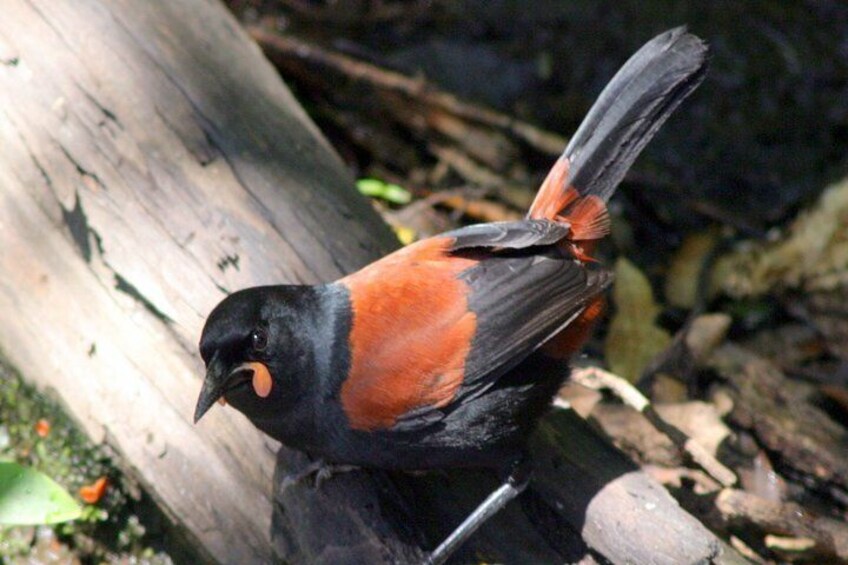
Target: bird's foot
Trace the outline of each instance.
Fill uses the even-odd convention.
[[[306,480],[312,479],[314,488],[319,489],[324,482],[337,474],[349,472],[360,469],[360,467],[354,465],[338,464],[329,464],[319,459],[311,463],[296,473],[286,475],[283,480],[281,485],[280,492],[284,492],[288,489]]]

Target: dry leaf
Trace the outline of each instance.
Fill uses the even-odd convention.
[[[795,311],[810,320],[826,339],[828,350],[843,359],[848,359],[848,271],[848,179],[827,189],[813,208],[800,215],[792,224],[786,236],[778,241],[769,244],[749,243],[718,261],[711,277],[713,287],[735,297],[759,297],[770,293],[788,298]]]
[[[605,345],[606,358],[612,372],[625,378],[631,382],[636,382],[650,361],[670,344],[671,338],[667,331],[655,325],[655,319],[661,310],[654,299],[650,283],[637,267],[623,258],[619,258],[615,267],[615,278],[616,282],[613,293],[613,300],[616,312],[610,326]]]
[[[692,401],[683,403],[667,404],[658,404],[654,407],[664,419],[682,431],[689,437],[696,441],[712,455],[716,457],[720,445],[730,436],[731,431],[722,419],[716,407],[709,403],[698,401]]]
[[[719,232],[715,229],[711,229],[687,236],[673,258],[665,282],[665,298],[671,306],[690,309],[694,307],[705,261],[719,241]]]
[[[685,335],[685,343],[697,363],[706,359],[723,342],[732,323],[732,319],[729,315],[722,313],[708,313],[696,317],[692,322]]]
[[[809,292],[828,291],[848,288],[848,179],[828,188],[813,208],[800,215],[792,224],[786,237],[774,243],[767,244],[749,243],[718,261],[712,277],[714,287],[736,297],[760,296],[774,290],[793,289]]]

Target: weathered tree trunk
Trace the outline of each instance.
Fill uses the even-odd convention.
[[[123,457],[127,468],[212,560],[231,564],[274,561],[415,561],[495,485],[492,477],[467,472],[418,478],[363,471],[335,478],[318,491],[301,485],[272,496],[275,443],[262,436],[233,410],[214,409],[198,427],[190,423],[202,372],[195,346],[205,314],[230,290],[261,283],[330,280],[388,251],[394,244],[390,233],[354,190],[342,164],[229,13],[219,3],[191,0],[133,2],[129,0],[15,0],[3,3],[0,30],[0,347],[26,378],[55,392],[91,436],[110,442]],[[590,547],[614,561],[703,561],[724,552],[720,543],[663,491],[579,423],[547,423],[537,441],[538,479],[520,505],[512,505],[465,548],[465,555],[494,555],[510,561],[551,560],[580,556]],[[303,463],[304,456],[282,449],[277,475]]]
[[[125,459],[127,467],[213,559],[229,563],[269,562],[272,476],[276,446],[232,410],[213,410],[208,421],[193,427],[191,416],[203,372],[195,348],[205,316],[226,291],[261,282],[329,280],[382,254],[394,245],[389,231],[353,189],[349,174],[252,42],[222,5],[198,0],[164,1],[4,1],[0,28],[0,347],[26,378],[56,393],[91,437],[107,439]]]

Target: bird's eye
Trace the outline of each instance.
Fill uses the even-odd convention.
[[[267,331],[263,328],[257,328],[252,332],[251,337],[251,345],[253,350],[257,352],[261,352],[265,350],[268,344],[268,336]]]

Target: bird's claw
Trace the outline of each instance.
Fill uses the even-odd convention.
[[[297,485],[305,480],[312,478],[314,490],[320,489],[322,484],[337,474],[354,471],[360,468],[354,465],[336,464],[330,464],[326,463],[322,460],[316,460],[311,463],[296,473],[287,475],[283,478],[279,492],[284,492],[288,489]]]

